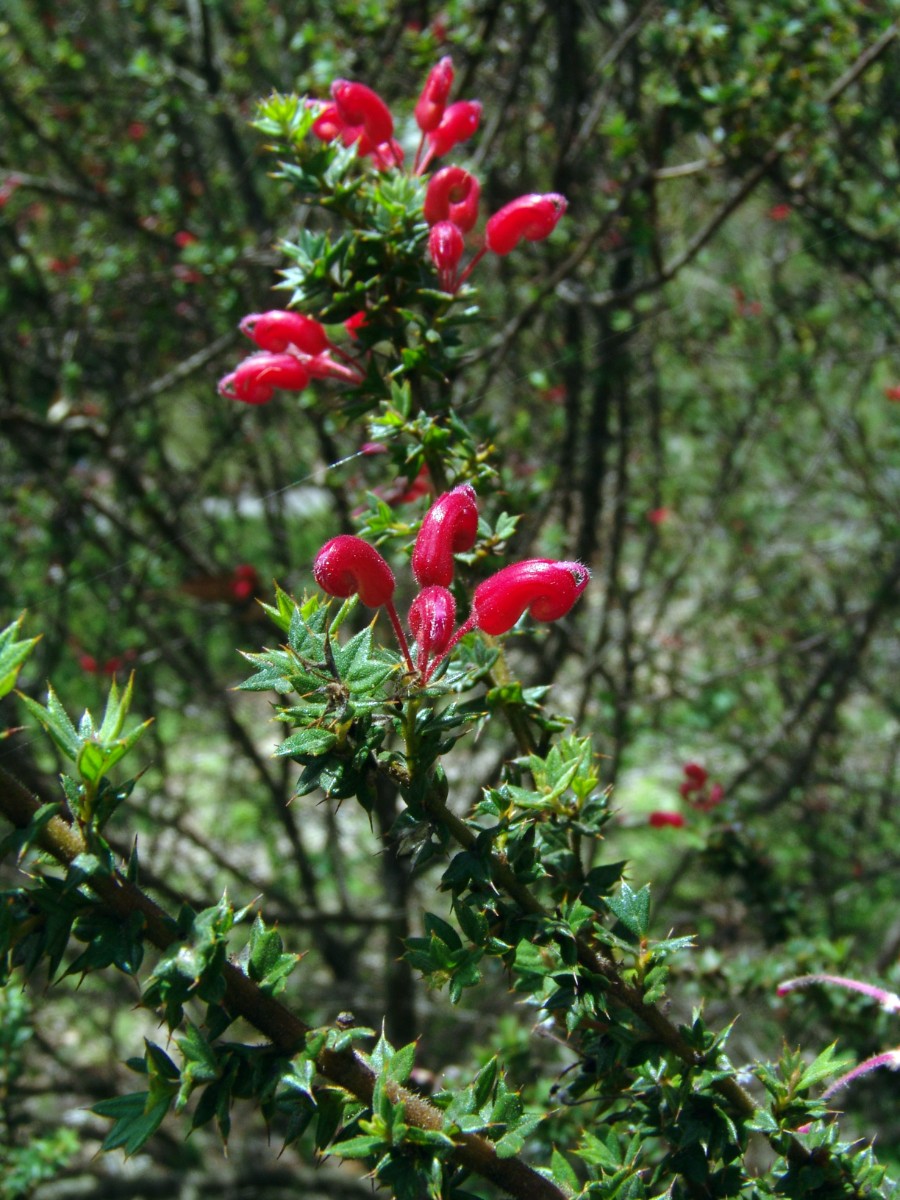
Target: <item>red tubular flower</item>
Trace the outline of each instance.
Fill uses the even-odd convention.
[[[339,79],[331,85],[331,91],[338,115],[346,126],[361,128],[373,148],[391,140],[393,136],[393,121],[387,105],[373,90],[361,83]]]
[[[458,101],[446,107],[440,122],[434,130],[428,133],[428,150],[419,168],[420,173],[424,172],[428,164],[433,158],[445,155],[458,144],[470,138],[478,128],[482,107],[479,101]]]
[[[240,330],[262,350],[278,354],[283,353],[292,345],[305,354],[317,355],[326,350],[330,343],[324,328],[319,322],[298,312],[282,310],[271,310],[266,312],[246,315],[240,323]]]
[[[421,588],[436,585],[446,589],[452,581],[454,568],[453,555],[471,549],[476,540],[478,518],[476,494],[471,484],[463,484],[440,496],[430,508],[424,519],[415,543],[412,558],[412,574]]]
[[[438,171],[430,180],[427,187],[423,210],[424,216],[429,225],[435,225],[439,222],[449,220],[463,232],[469,232],[476,223],[480,194],[480,184],[476,177],[459,166],[447,166]]]
[[[457,276],[457,269],[465,248],[463,236],[458,227],[449,220],[440,221],[432,227],[429,237],[429,254],[438,271],[440,287],[445,292],[450,293],[455,291],[458,283]]]
[[[526,611],[537,621],[554,621],[567,614],[589,582],[591,572],[579,562],[534,559],[511,564],[481,583],[475,590],[470,621],[472,626],[494,636],[508,632]]]
[[[424,671],[432,657],[443,653],[450,643],[456,618],[456,607],[453,595],[445,586],[427,586],[416,596],[409,610],[408,622],[417,646],[417,664],[420,671]]]
[[[562,195],[550,193],[546,194],[530,194],[519,197],[502,208],[487,221],[485,229],[485,242],[487,249],[498,255],[507,255],[523,240],[537,241],[548,237],[567,208],[567,201]]]
[[[339,535],[325,544],[318,553],[313,566],[313,575],[319,587],[329,595],[343,599],[357,593],[365,606],[376,608],[391,603],[395,587],[395,577],[388,563],[374,547],[360,538],[352,535]]]
[[[416,121],[422,133],[429,133],[436,129],[441,122],[454,78],[454,70],[452,60],[449,56],[445,56],[431,69],[414,111]]]
[[[657,810],[650,813],[648,819],[648,823],[652,828],[673,827],[679,828],[685,826],[686,820],[682,813],[671,811]]]
[[[293,355],[261,352],[244,359],[234,371],[219,381],[218,392],[225,397],[256,405],[268,402],[276,388],[299,392],[309,384],[309,370]]]

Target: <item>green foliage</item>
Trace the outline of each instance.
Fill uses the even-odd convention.
[[[47,802],[62,763],[60,800],[37,804],[1,775],[4,874],[0,903],[1,1069],[17,1084],[28,1034],[14,979],[97,984],[109,967],[140,982],[142,1004],[169,1032],[130,1062],[142,1089],[91,1106],[110,1125],[102,1148],[150,1153],[166,1119],[228,1138],[250,1110],[294,1153],[356,1160],[395,1197],[854,1197],[887,1195],[884,1103],[837,1119],[820,1094],[884,1032],[852,1010],[823,1006],[776,1065],[757,1059],[776,1031],[773,984],[800,969],[892,959],[880,940],[895,911],[896,835],[885,806],[897,758],[888,628],[897,593],[892,357],[897,247],[896,31],[876,5],[646,6],[633,14],[576,4],[480,7],[452,0],[426,30],[384,5],[338,5],[336,28],[251,1],[173,11],[125,5],[82,30],[83,16],[14,4],[0,26],[1,103],[11,131],[0,158],[24,177],[1,182],[3,404],[4,537],[22,572],[0,571],[15,607],[38,606],[48,637],[20,641],[21,618],[0,633],[0,699],[23,672],[22,709],[49,737],[26,781]],[[571,209],[550,242],[487,258],[454,295],[438,289],[422,209],[425,179],[313,134],[314,102],[335,78],[377,61],[385,93],[426,70],[450,42],[459,79],[485,99],[484,141],[473,145],[489,214],[523,190],[564,190]],[[580,608],[550,626],[525,619],[504,644],[471,634],[425,685],[390,648],[387,621],[308,595],[310,558],[323,538],[352,527],[404,568],[430,491],[474,484],[484,511],[451,587],[461,612],[484,575],[517,556],[582,558],[596,574]],[[269,304],[272,228],[282,229],[281,301],[319,319],[354,381],[323,380],[264,409],[210,402],[211,381],[244,313]],[[3,1135],[1,1196],[29,1195],[77,1145],[55,1125],[27,1142]],[[103,718],[72,720],[53,687],[38,701],[28,658],[68,696],[76,673],[111,677]],[[271,94],[255,121],[277,163],[270,180],[256,173],[238,111],[259,88],[296,77],[297,94]],[[702,759],[721,791],[684,788],[683,764]],[[243,654],[254,674],[236,687],[232,647],[271,640],[279,644]],[[325,485],[290,509],[283,494],[314,477]],[[259,894],[266,917],[235,910],[227,896]],[[411,160],[418,134],[405,111],[395,126]],[[272,571],[286,579],[269,605],[254,603]],[[263,746],[269,692],[281,740]],[[125,731],[132,703],[161,717]],[[142,841],[122,850],[112,827],[127,823]],[[203,898],[221,873],[229,889],[212,907]]]

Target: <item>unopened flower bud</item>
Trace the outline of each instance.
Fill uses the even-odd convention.
[[[246,315],[240,323],[241,332],[251,339],[260,349],[274,353],[284,353],[291,344],[307,355],[316,355],[326,350],[330,343],[324,328],[319,322],[298,312],[283,310],[272,310],[266,312]]]
[[[326,543],[318,553],[313,566],[313,575],[319,587],[329,595],[343,599],[357,593],[363,604],[374,609],[391,602],[395,586],[395,578],[389,564],[375,548],[360,538],[352,535],[339,535]]]
[[[485,228],[485,244],[490,251],[501,256],[510,253],[522,240],[537,241],[548,237],[567,208],[567,201],[561,194],[524,194],[508,204],[487,220]]]
[[[268,402],[276,388],[292,391],[302,391],[309,384],[309,373],[304,365],[293,355],[261,352],[244,359],[234,371],[220,380],[218,386],[219,393],[225,397],[256,405]]]
[[[456,617],[456,607],[453,595],[445,586],[427,586],[417,595],[410,608],[408,617],[409,625],[418,648],[417,655],[418,666],[421,671],[432,657],[441,655],[451,641]]]
[[[554,621],[567,614],[586,587],[590,577],[590,571],[582,563],[542,559],[534,559],[511,564],[484,581],[475,589],[472,608],[472,619],[475,627],[493,636],[508,632],[527,610],[534,619],[541,621]]]
[[[414,111],[416,121],[422,133],[429,133],[437,128],[444,113],[454,77],[452,58],[445,56],[431,69]]]
[[[478,519],[477,500],[474,488],[469,484],[463,484],[440,496],[427,512],[415,542],[412,558],[412,574],[421,588],[436,584],[446,588],[452,581],[454,568],[453,555],[471,549],[476,540]]]
[[[393,136],[393,121],[387,105],[374,91],[365,85],[357,82],[338,79],[331,85],[331,92],[340,118],[349,126],[361,126],[372,146],[376,147],[391,140]]]
[[[480,194],[480,184],[476,177],[462,168],[454,165],[441,168],[430,180],[427,187],[423,210],[426,221],[432,226],[441,221],[449,220],[463,232],[469,232],[476,223]]]
[[[462,233],[450,220],[440,221],[432,227],[429,237],[429,254],[438,271],[440,287],[445,292],[455,292],[457,284],[457,268],[465,249]]]

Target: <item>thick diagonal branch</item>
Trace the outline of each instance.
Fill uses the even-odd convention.
[[[237,967],[229,963],[223,968],[226,990],[224,1003],[231,1015],[240,1016],[265,1036],[279,1052],[290,1056],[303,1049],[310,1027],[278,1000],[263,993],[255,983]],[[476,1134],[458,1134],[453,1158],[462,1167],[488,1180],[517,1200],[566,1200],[562,1191],[519,1158],[499,1158],[492,1143]],[[160,950],[168,950],[178,939],[177,926],[170,916],[152,899],[121,875],[91,877],[90,887],[110,911],[126,919],[139,912],[145,921],[145,939]],[[316,1060],[321,1075],[367,1104],[371,1104],[376,1077],[371,1067],[356,1052],[325,1049]],[[28,828],[41,803],[17,780],[0,767],[0,812],[18,829]],[[63,865],[69,865],[86,847],[78,830],[60,817],[53,817],[44,827],[38,840],[41,848]],[[442,1129],[443,1114],[423,1098],[395,1085],[394,1100],[404,1102],[405,1118],[410,1125],[432,1130]]]

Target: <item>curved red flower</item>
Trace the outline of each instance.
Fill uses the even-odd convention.
[[[509,631],[527,610],[536,621],[554,621],[567,614],[591,580],[588,568],[577,562],[534,559],[511,564],[479,584],[474,593],[471,620],[474,626],[486,633],[495,636]]]
[[[316,557],[313,567],[313,575],[319,587],[329,595],[343,599],[357,593],[364,605],[374,608],[391,603],[395,587],[395,577],[388,563],[375,548],[361,538],[351,535],[338,535],[323,546]]]

